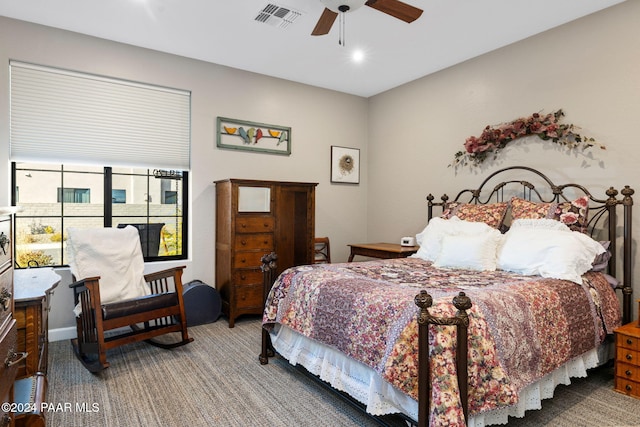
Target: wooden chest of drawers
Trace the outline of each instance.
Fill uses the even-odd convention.
[[[14,316],[13,281],[13,257],[11,237],[12,217],[0,213],[0,401],[5,402],[13,402],[13,396],[12,389],[18,366],[27,354],[17,352],[17,328]],[[0,411],[0,425],[13,425],[13,418],[14,414]]]
[[[216,181],[216,255],[215,259],[216,287],[221,297],[223,314],[229,319],[229,327],[233,327],[236,318],[243,314],[262,314],[264,297],[263,276],[260,268],[262,256],[274,251],[278,254],[277,266],[281,270],[296,265],[313,263],[313,243],[315,223],[314,217],[315,203],[315,183],[302,183],[233,179]]]
[[[620,327],[616,331],[615,387],[615,390],[640,399],[640,328],[637,322],[633,322]]]

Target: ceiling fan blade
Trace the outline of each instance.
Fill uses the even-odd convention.
[[[419,18],[423,12],[423,10],[410,5],[398,0],[368,0],[365,4],[370,7],[399,19],[405,22],[410,23]]]
[[[334,12],[327,8],[325,8],[314,29],[311,34],[315,36],[328,34],[332,26],[338,15],[338,13]]]

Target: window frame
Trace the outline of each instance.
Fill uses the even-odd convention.
[[[181,233],[182,240],[181,245],[181,254],[176,255],[154,256],[144,256],[144,262],[150,262],[184,260],[188,259],[189,237],[189,171],[180,171],[179,175],[182,182],[182,204],[181,208],[182,230],[176,230],[176,233]],[[102,175],[104,188],[103,195],[103,227],[112,227],[114,220],[120,216],[113,216],[113,202],[112,197],[113,175],[113,168],[108,166],[104,166]],[[11,165],[11,205],[16,207],[17,203],[18,190],[16,176],[17,170],[23,170],[18,168],[16,162],[12,160]],[[64,201],[61,201],[62,207],[60,215],[48,216],[51,218],[56,218],[60,220],[61,228],[61,233],[64,235],[65,228]],[[60,241],[62,253],[61,260],[62,264],[55,264],[49,266],[51,267],[63,267],[67,266],[64,254],[65,250],[64,238]],[[154,177],[156,170],[146,167],[139,167],[138,169],[147,169],[147,188],[149,184],[149,179]],[[16,253],[17,231],[17,227],[13,227],[13,246],[14,253]],[[147,209],[147,215],[140,218],[146,218],[146,223],[150,224],[153,217],[149,215],[149,209]],[[62,174],[66,173],[64,164],[60,164],[61,168],[58,172]],[[22,218],[29,218],[33,216],[27,216],[21,217],[18,212],[15,217]],[[26,268],[18,266],[15,262],[15,268]],[[68,218],[73,217],[73,215],[67,215]],[[43,216],[39,216],[36,218],[43,218]],[[72,169],[67,172],[74,172]],[[119,172],[115,175],[121,175]],[[64,174],[61,178],[64,180]]]

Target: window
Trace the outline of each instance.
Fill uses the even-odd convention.
[[[190,165],[190,92],[143,83],[18,62],[10,60],[10,148],[12,161],[85,164],[89,165],[161,167],[167,169],[188,170]]]
[[[62,202],[71,203],[90,203],[90,189],[66,188],[62,188],[58,187],[58,198],[57,196],[58,203]]]
[[[120,203],[118,204],[126,203],[126,190],[124,189],[113,189],[112,192],[112,203]]]
[[[177,192],[175,191],[164,191],[163,195],[164,195],[163,199],[163,203],[166,204],[173,204],[177,203]]]
[[[129,224],[138,229],[146,261],[186,258],[187,238],[188,176],[190,157],[191,92],[184,90],[20,62],[11,60],[10,65],[10,159],[12,163],[12,204],[17,204],[19,194],[22,210],[17,216],[13,240],[16,245],[16,262],[23,268],[31,260],[40,265],[65,266],[65,230],[70,227],[120,227]]]
[[[131,225],[137,228],[141,239],[142,250],[146,261],[153,261],[186,258],[186,217],[188,173],[170,174],[158,174],[156,170],[136,168],[119,168],[88,166],[71,166],[30,163],[13,163],[13,177],[14,199],[20,187],[22,209],[15,217],[15,242],[16,262],[19,267],[34,265],[62,266],[67,264],[65,249],[65,230],[69,227],[122,227]],[[170,204],[159,202],[164,198],[163,189],[172,187],[175,201]]]

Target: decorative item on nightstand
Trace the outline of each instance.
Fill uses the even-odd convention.
[[[416,245],[416,241],[415,237],[402,237],[400,242],[401,246],[414,246]]]

